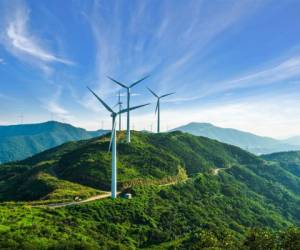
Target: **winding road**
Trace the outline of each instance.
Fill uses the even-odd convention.
[[[33,207],[40,207],[57,208],[75,205],[78,205],[94,201],[103,199],[108,198],[111,196],[111,192],[106,192],[104,193],[99,195],[93,196],[89,198],[79,201],[74,201],[61,203],[57,203],[38,205],[33,205]],[[225,170],[231,168],[231,166],[224,168],[216,168],[212,170],[212,174],[214,175],[218,175],[221,170]],[[174,185],[177,183],[176,181],[172,181],[172,182],[159,185],[160,187]],[[118,195],[122,192],[117,192],[117,196]]]
[[[103,199],[108,198],[111,196],[111,192],[106,192],[103,194],[98,195],[79,201],[75,201],[60,203],[54,203],[50,204],[38,205],[32,206],[35,207],[41,207],[56,208],[69,206],[74,205],[78,205],[93,201],[99,200]],[[174,181],[172,182],[159,185],[160,186],[167,186],[174,185],[178,182]],[[118,195],[122,192],[117,192],[117,196]]]
[[[212,170],[213,175],[218,175],[221,170],[226,170],[231,168],[233,166],[228,166],[230,167],[222,168],[216,168]]]
[[[32,206],[35,207],[46,207],[44,206],[51,208],[56,208],[69,206],[74,205],[84,204],[85,203],[98,200],[107,198],[111,196],[111,192],[106,192],[103,194],[97,195],[80,201],[76,201],[60,203],[54,203],[50,204],[40,205]],[[118,195],[122,192],[117,192],[117,196]]]

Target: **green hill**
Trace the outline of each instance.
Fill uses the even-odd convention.
[[[300,177],[300,151],[293,151],[289,152],[285,152],[275,153],[267,155],[263,155],[262,157],[267,160],[271,161],[280,162],[280,165],[286,170],[299,177]]]
[[[11,161],[21,160],[45,150],[59,145],[68,141],[73,141],[92,138],[108,132],[106,131],[87,131],[81,128],[77,128],[68,124],[52,121],[35,124],[14,125],[6,126],[0,126],[0,163],[3,163]]]
[[[180,131],[189,133],[198,136],[202,136],[217,140],[226,143],[240,147],[246,150],[255,154],[266,154],[276,152],[288,151],[295,150],[299,150],[300,146],[298,145],[289,144],[287,141],[282,141],[267,137],[258,136],[254,134],[230,128],[225,128],[217,127],[211,124],[207,123],[198,123],[194,122],[174,129],[171,131]]]
[[[132,132],[132,144],[125,144],[124,133],[118,133],[118,170],[119,190],[133,193],[133,199],[106,199],[86,204],[53,209],[45,207],[31,207],[27,201],[63,200],[72,199],[76,196],[86,197],[109,189],[110,177],[110,155],[107,151],[109,140],[109,135],[78,142],[70,142],[46,151],[20,162],[0,166],[0,198],[2,202],[0,209],[0,248],[5,249],[131,249],[139,248],[158,249],[298,249],[300,232],[296,226],[300,224],[300,178],[277,160],[267,161],[266,156],[260,158],[237,147],[221,143],[217,141],[180,132],[157,134]],[[295,248],[286,248],[287,245]]]

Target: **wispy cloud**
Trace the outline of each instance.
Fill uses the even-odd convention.
[[[0,99],[9,100],[13,99],[1,93],[0,94]]]
[[[46,45],[30,28],[30,11],[24,2],[18,2],[18,4],[15,4],[11,10],[5,15],[7,15],[5,24],[3,26],[3,30],[1,36],[1,41],[4,45],[8,51],[21,60],[39,65],[43,70],[50,70],[47,68],[48,64],[55,63],[59,63],[67,65],[71,65],[74,63],[72,61],[62,58],[56,55],[49,50]]]
[[[61,105],[60,100],[62,93],[62,87],[58,86],[56,90],[52,96],[50,97],[45,98],[41,99],[40,100],[44,108],[49,111],[52,115],[60,119],[67,120],[65,121],[70,121],[74,118],[73,117],[68,110]]]
[[[208,4],[203,1],[192,1],[184,2],[179,2],[175,5],[171,2],[153,2],[139,1],[130,4],[120,1],[104,4],[100,1],[94,1],[92,6],[84,10],[84,15],[90,26],[95,39],[96,51],[94,78],[94,86],[105,96],[110,95],[119,89],[104,77],[109,74],[122,81],[129,82],[145,74],[154,73],[151,79],[162,91],[167,91],[171,87],[182,87],[182,79],[184,72],[199,61],[213,46],[216,38],[235,25],[240,25],[241,21],[249,17],[264,5],[266,1],[230,1]],[[155,12],[155,18],[152,17]]]
[[[204,58],[218,40],[217,38],[234,28],[241,27],[241,24],[254,13],[264,7],[266,1],[261,2],[253,1],[239,1],[237,2],[227,1],[220,3],[212,4],[208,7],[205,2],[199,1],[192,1],[184,5],[179,15],[176,11],[173,16],[168,14],[163,17],[159,30],[163,29],[163,32],[158,32],[159,36],[159,43],[163,43],[160,46],[166,50],[172,49],[169,54],[164,60],[163,69],[160,73],[158,80],[160,88],[167,89],[171,86],[182,87],[183,76],[198,63],[200,69],[195,72],[189,72],[189,74],[199,78],[201,67],[201,58]],[[178,18],[182,20],[181,24],[174,26]],[[190,20],[187,23],[183,20]],[[175,44],[176,50],[173,49]],[[213,15],[209,14],[213,11]]]
[[[5,62],[3,58],[0,58],[0,64],[5,64]]]
[[[234,78],[227,80],[217,82],[202,84],[199,93],[195,96],[189,99],[197,99],[205,97],[211,95],[228,91],[237,90],[251,87],[263,86],[276,83],[293,78],[294,77],[300,76],[300,56],[295,56],[284,60],[274,65],[269,66],[263,69]]]

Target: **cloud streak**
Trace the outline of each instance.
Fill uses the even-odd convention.
[[[133,1],[132,5],[121,1],[106,3],[99,1],[94,1],[92,5],[85,9],[83,13],[90,26],[95,39],[96,50],[95,77],[94,86],[106,97],[119,89],[104,77],[108,74],[121,81],[129,82],[149,73],[153,73],[152,79],[163,92],[169,90],[170,86],[182,88],[183,74],[191,68],[212,48],[216,38],[234,26],[240,25],[242,20],[246,19],[253,13],[264,6],[266,2],[245,0],[238,2],[230,1],[208,4],[203,1],[192,1],[186,2],[178,2],[174,5],[171,1],[153,1],[149,2],[143,1]],[[152,17],[155,12],[155,18]]]
[[[29,24],[30,20],[30,11],[24,2],[18,2],[10,12],[5,14],[10,17],[7,17],[6,20],[1,37],[2,42],[8,51],[20,60],[24,61],[38,65],[42,63],[44,64],[40,67],[46,70],[49,69],[46,65],[56,63],[67,65],[71,65],[75,64],[71,61],[60,57],[51,52],[40,38],[39,39],[30,28]]]
[[[241,89],[246,88],[260,87],[276,83],[296,77],[300,76],[300,56],[295,56],[284,60],[276,64],[255,72],[246,74],[242,76],[219,82],[207,83],[201,85],[201,91],[199,91],[199,94],[193,97],[190,97],[191,100],[202,98],[211,95],[221,93],[228,91]]]
[[[53,116],[55,116],[60,119],[69,121],[69,122],[74,120],[73,117],[68,110],[63,107],[60,103],[60,99],[62,94],[62,87],[59,87],[59,85],[51,98],[46,98],[40,99],[41,102],[44,108],[50,112]]]

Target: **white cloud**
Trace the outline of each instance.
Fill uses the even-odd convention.
[[[227,91],[228,90],[249,87],[254,87],[260,84],[260,86],[270,84],[289,79],[296,76],[300,76],[300,56],[296,56],[285,60],[276,65],[260,71],[233,79],[213,84],[211,85],[215,87],[209,89],[205,94],[206,95],[211,94],[217,92]]]
[[[49,72],[49,66],[46,64],[55,63],[59,63],[68,65],[72,65],[74,63],[56,55],[46,48],[47,46],[43,43],[42,39],[38,38],[30,28],[29,25],[30,12],[25,4],[15,4],[7,15],[8,16],[2,31],[2,42],[8,51],[21,60],[35,64],[39,65],[41,68],[47,72]]]
[[[81,13],[88,22],[95,40],[96,51],[95,60],[95,68],[91,72],[91,79],[95,79],[88,84],[105,98],[114,94],[120,88],[105,77],[108,74],[120,81],[131,81],[156,70],[163,71],[151,77],[150,81],[157,82],[162,92],[169,91],[170,83],[174,84],[183,68],[188,66],[191,60],[199,58],[199,52],[207,51],[207,47],[212,40],[254,11],[258,6],[251,1],[245,1],[237,3],[226,3],[221,6],[213,4],[214,15],[203,12],[203,1],[192,1],[184,5],[178,4],[177,8],[170,2],[164,2],[158,5],[155,20],[151,17],[152,10],[150,2],[138,2],[132,6],[131,12],[127,14],[128,8],[124,2],[115,2],[104,7],[103,2],[94,0],[94,4],[85,9]],[[96,101],[90,100],[88,95],[81,103],[86,107],[96,105]],[[183,20],[177,26],[173,23],[178,23],[178,19]],[[121,17],[128,14],[127,20]],[[175,10],[170,12],[171,7]]]
[[[42,103],[44,108],[50,112],[53,117],[55,117],[55,119],[60,119],[69,122],[73,121],[74,119],[73,117],[68,110],[61,105],[60,100],[62,92],[62,87],[58,86],[58,87],[54,93],[50,98],[45,98],[40,100]]]
[[[47,102],[45,108],[46,106],[47,110],[51,112],[52,113],[59,115],[67,115],[69,112],[61,106],[54,100],[51,100]]]
[[[267,2],[247,1],[230,1],[218,2],[217,4],[211,3],[212,9],[205,6],[205,2],[197,1],[191,1],[189,6],[187,3],[182,12],[183,14],[186,10],[189,22],[185,26],[183,30],[172,24],[176,22],[180,15],[175,12],[175,15],[170,17],[166,16],[165,20],[174,18],[175,19],[168,22],[162,22],[161,27],[165,32],[163,41],[159,40],[159,42],[166,43],[166,47],[165,50],[168,51],[168,45],[171,49],[174,47],[169,45],[178,43],[175,50],[170,54],[164,66],[164,70],[160,73],[161,77],[159,77],[160,86],[163,90],[167,90],[170,85],[174,86],[174,84],[181,87],[182,83],[177,81],[177,79],[181,79],[185,72],[195,64],[195,61],[199,61],[201,57],[204,57],[212,49],[220,36],[229,34],[234,28],[241,27],[241,24],[254,13],[263,7]],[[189,73],[189,75],[195,75],[195,78],[201,78],[199,75],[198,70]],[[172,40],[168,40],[166,35],[167,33]],[[209,14],[209,11],[213,12],[213,15]],[[170,30],[174,32],[170,35]],[[201,66],[199,66],[199,70],[201,70]],[[182,22],[184,24],[184,17]],[[165,26],[169,24],[167,28]]]
[[[5,63],[4,59],[0,58],[0,64],[5,64]]]

